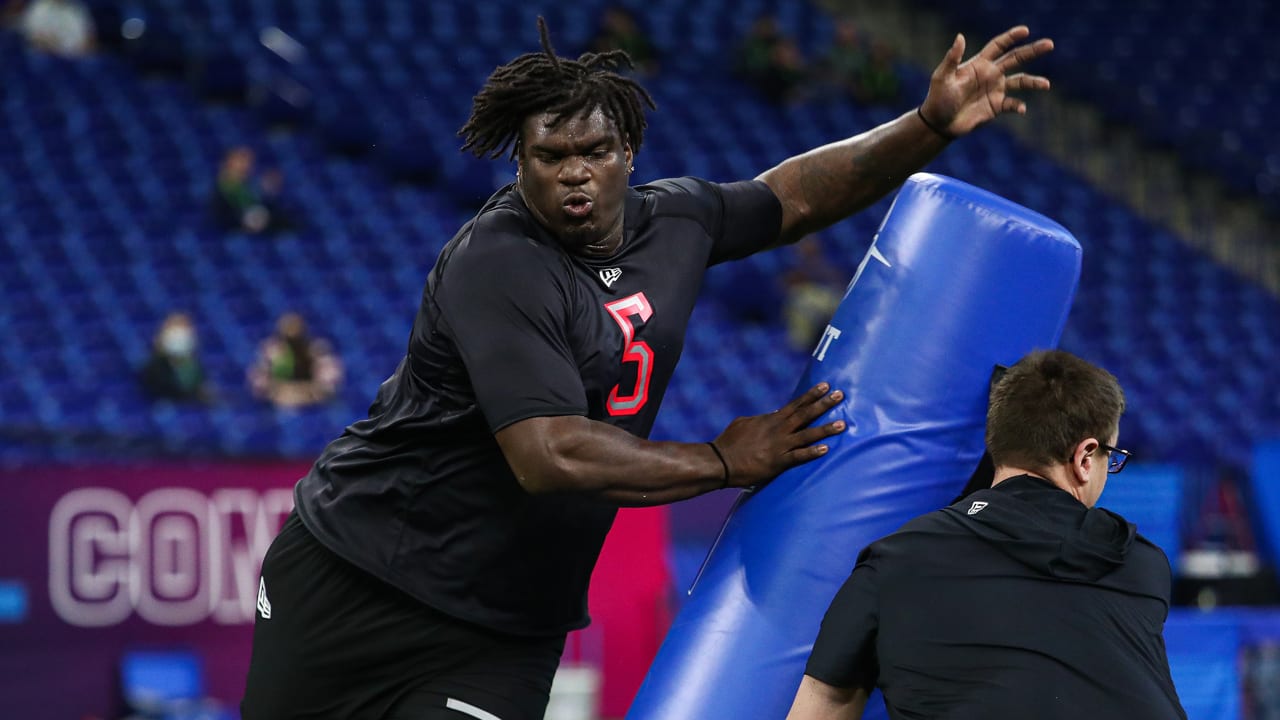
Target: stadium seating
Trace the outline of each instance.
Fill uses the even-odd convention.
[[[34,54],[14,35],[0,35],[0,251],[4,374],[0,383],[0,461],[175,455],[307,457],[364,411],[378,384],[397,364],[427,270],[439,249],[482,197],[511,176],[510,165],[462,156],[455,135],[485,74],[515,52],[536,48],[535,7],[521,3],[222,0],[152,0],[125,5],[99,1],[95,6],[184,37],[183,68],[200,70],[191,77],[171,73],[171,63],[125,51],[73,62]],[[1280,348],[1277,300],[1150,225],[997,129],[987,129],[951,147],[930,169],[975,183],[1062,221],[1086,247],[1084,276],[1063,346],[1114,370],[1130,392],[1123,442],[1145,460],[1237,463],[1252,440],[1280,433],[1280,408],[1260,388],[1280,386],[1272,359]],[[859,107],[839,99],[817,99],[798,107],[773,108],[729,76],[734,43],[758,13],[771,10],[814,56],[831,36],[831,19],[805,3],[706,1],[691,16],[679,0],[653,0],[640,12],[662,54],[662,74],[647,81],[660,105],[636,164],[639,180],[688,173],[723,181],[751,176],[790,154],[892,118],[899,109]],[[660,437],[711,437],[734,416],[768,409],[786,399],[804,362],[768,315],[781,291],[768,286],[794,259],[787,249],[714,270],[693,320],[686,350],[655,432]],[[249,399],[243,373],[278,312],[301,310],[318,334],[331,338],[347,364],[348,382],[334,405],[283,412]],[[208,227],[204,213],[217,163],[225,149],[243,142],[257,149],[262,164],[281,167],[302,226],[274,239],[222,233]],[[171,308],[193,312],[218,401],[208,409],[146,401],[134,380],[156,326]],[[826,233],[836,261],[851,274],[888,206],[888,199]],[[573,8],[545,7],[559,49],[568,53],[586,45],[605,1],[586,0]],[[278,93],[294,110],[273,109],[260,90],[248,105],[220,104],[235,94],[242,74],[251,87]],[[291,62],[264,28],[279,27],[304,50]],[[907,98],[923,96],[925,78],[904,69]]]
[[[1263,559],[1274,568],[1280,568],[1280,513],[1266,511],[1270,508],[1280,508],[1280,484],[1275,481],[1280,472],[1280,440],[1258,444],[1254,452],[1247,477],[1247,502]]]
[[[1250,0],[1164,2],[1148,0],[1121,3],[1093,0],[1064,3],[1053,0],[986,0],[976,3],[950,3],[939,0],[922,0],[922,5],[930,6],[959,22],[988,31],[999,31],[1013,19],[1056,38],[1056,50],[1045,64],[1058,86],[1095,104],[1114,120],[1132,124],[1157,143],[1174,149],[1193,167],[1218,173],[1238,192],[1259,197],[1275,208],[1280,197],[1280,144],[1266,119],[1280,113],[1280,56],[1266,49],[1280,30],[1280,8],[1273,3]]]
[[[1164,551],[1172,568],[1178,568],[1182,546],[1181,509],[1183,502],[1184,470],[1178,465],[1135,465],[1125,470],[1125,474],[1108,482],[1100,505],[1119,514],[1137,526],[1141,534]]]
[[[1241,681],[1239,665],[1242,618],[1247,618],[1246,614],[1223,613],[1211,614],[1175,609],[1165,624],[1165,638],[1171,673],[1187,716],[1199,720],[1231,720],[1242,717],[1240,691]]]
[[[310,457],[363,411],[402,353],[424,279],[439,249],[488,193],[512,177],[511,165],[463,157],[455,135],[484,76],[515,53],[536,49],[535,16],[544,13],[563,55],[585,47],[607,0],[580,0],[571,6],[515,0],[91,0],[105,52],[71,62],[30,52],[15,34],[0,32],[0,336],[0,464],[179,457]],[[1215,264],[995,127],[955,144],[928,168],[986,188],[1063,222],[1085,246],[1084,276],[1061,346],[1115,371],[1127,390],[1129,408],[1119,444],[1136,452],[1134,467],[1112,482],[1103,503],[1128,515],[1177,560],[1176,470],[1138,468],[1144,463],[1245,466],[1255,443],[1280,436],[1280,303],[1262,289]],[[1195,163],[1222,173],[1242,191],[1279,198],[1280,154],[1261,120],[1277,116],[1279,65],[1264,49],[1277,29],[1275,8],[1256,2],[1239,14],[1228,5],[1080,2],[986,0],[965,6],[927,0],[978,24],[1017,17],[1058,37],[1058,49],[1042,68],[1057,84],[1142,127]],[[925,77],[905,67],[903,108],[863,107],[830,97],[778,109],[730,76],[734,45],[757,15],[772,11],[812,58],[830,41],[831,19],[808,3],[776,0],[623,0],[649,29],[661,55],[661,73],[644,81],[660,104],[636,162],[638,181],[688,173],[722,181],[750,177],[789,155],[890,119],[925,93]],[[788,397],[808,358],[788,348],[778,317],[779,277],[796,259],[788,248],[711,270],[654,436],[707,440],[735,416],[772,409]],[[1167,640],[1176,681],[1192,717],[1238,717],[1239,645],[1280,636],[1272,616],[1173,613]],[[249,398],[244,372],[280,312],[302,311],[316,333],[332,340],[347,366],[347,384],[331,405],[286,412]],[[207,223],[206,208],[218,162],[226,149],[244,143],[282,172],[300,227],[272,238],[220,232]],[[135,380],[158,323],[175,308],[192,312],[217,400],[207,407],[148,401]],[[678,506],[673,523],[676,586],[687,588],[734,493],[724,491]],[[852,275],[891,200],[824,232],[833,260]],[[1275,445],[1257,451],[1254,507],[1274,505],[1275,490],[1261,475],[1275,463]],[[1280,558],[1280,524],[1259,509],[1259,533],[1271,561]],[[27,597],[2,587],[0,617],[22,617]]]

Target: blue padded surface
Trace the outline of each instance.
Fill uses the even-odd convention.
[[[731,515],[656,658],[627,716],[631,720],[701,717],[774,718],[787,714],[824,611],[864,546],[918,514],[943,506],[962,488],[982,454],[989,379],[995,365],[1011,365],[1032,349],[1056,346],[1079,278],[1081,250],[1077,241],[1059,224],[974,186],[923,172],[910,178],[896,199],[798,386],[804,389],[824,380],[846,391],[846,399],[818,422],[844,418],[850,430],[828,442],[832,450],[821,459],[790,470],[756,493],[747,493]]]

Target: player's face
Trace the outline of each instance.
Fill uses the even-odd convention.
[[[614,124],[597,108],[590,112],[563,119],[559,124],[548,126],[552,116],[544,113],[527,117],[521,135],[518,185],[526,204],[540,224],[553,233],[569,251],[582,254],[610,255],[621,238],[624,208],[632,153]]]

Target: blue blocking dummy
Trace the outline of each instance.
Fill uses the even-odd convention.
[[[1081,246],[1063,227],[1043,216],[965,183],[937,175],[915,174],[904,184],[814,354],[797,390],[825,381],[846,393],[846,400],[818,422],[843,418],[850,429],[832,440],[826,457],[787,472],[757,492],[745,494],[731,514],[665,640],[627,716],[628,720],[777,720],[787,715],[824,613],[863,547],[918,515],[947,505],[961,490],[982,457],[989,381],[995,365],[1011,365],[1031,350],[1055,348],[1069,311],[1080,272]],[[878,693],[868,705],[868,717],[884,717]]]

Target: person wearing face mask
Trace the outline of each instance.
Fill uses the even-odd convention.
[[[342,366],[327,342],[310,336],[304,319],[296,313],[286,313],[278,319],[276,333],[262,343],[257,360],[249,372],[250,385],[257,397],[264,398],[281,407],[297,407],[315,404],[329,400],[335,393],[342,380]]]
[[[211,398],[211,393],[207,384],[203,368],[196,354],[197,340],[194,326],[188,314],[175,312],[168,315],[155,335],[150,356],[140,373],[142,386],[152,398],[189,402],[208,402]]]

